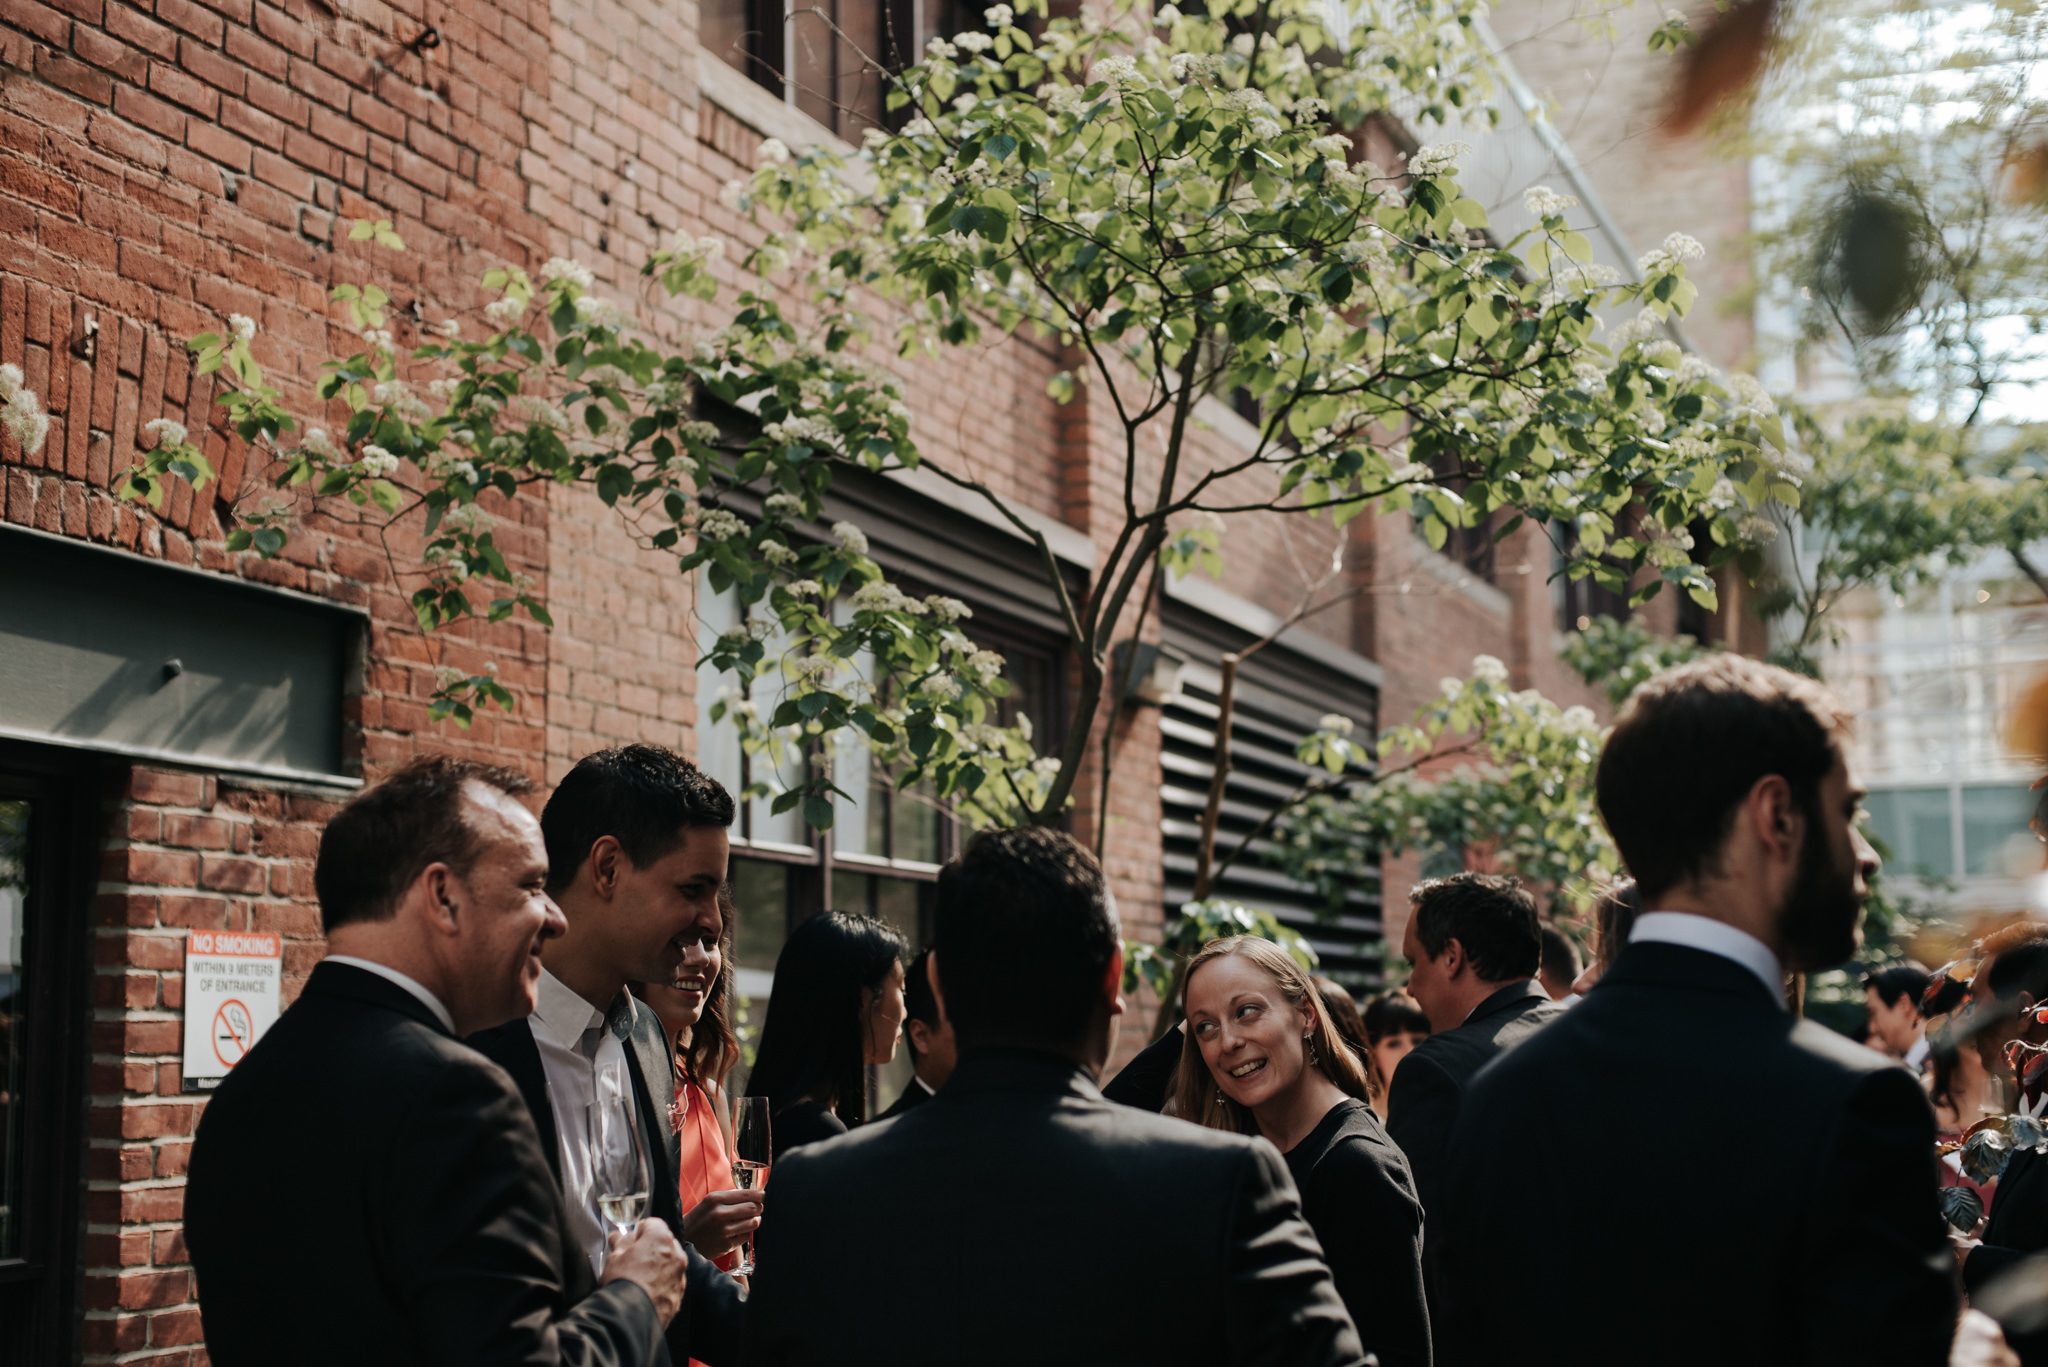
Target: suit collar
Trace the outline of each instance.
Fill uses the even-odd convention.
[[[1071,1096],[1089,1100],[1102,1100],[1101,1092],[1088,1070],[1068,1057],[1048,1052],[1013,1048],[981,1047],[965,1052],[945,1087],[931,1098],[934,1103],[998,1093],[1015,1093]]]
[[[1503,1014],[1519,1014],[1539,1005],[1549,1004],[1551,999],[1534,978],[1515,982],[1501,988],[1480,1002],[1468,1016],[1463,1024],[1467,1026],[1474,1025]]]
[[[1783,1013],[1784,1003],[1767,989],[1752,971],[1733,960],[1707,950],[1665,942],[1648,941],[1629,943],[1594,991],[1613,986],[1637,985],[1665,989],[1676,988],[1707,991],[1769,1007]]]
[[[323,959],[314,969],[302,991],[301,996],[326,997],[351,1001],[392,1010],[441,1034],[452,1036],[452,1032],[426,1001],[405,986],[381,973],[332,959]]]

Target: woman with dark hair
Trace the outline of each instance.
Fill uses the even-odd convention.
[[[725,1083],[740,1055],[731,1023],[730,981],[736,916],[729,882],[719,889],[715,912],[693,926],[675,984],[635,983],[632,990],[656,1012],[673,1046],[676,1086],[669,1119],[679,1141],[681,1209],[686,1212],[681,1236],[724,1269],[732,1263],[732,1250],[758,1225],[763,1194],[732,1188],[727,1136],[731,1127]]]
[[[833,911],[811,918],[792,933],[776,961],[774,985],[746,1095],[769,1097],[774,1158],[792,1148],[845,1133],[866,1120],[866,1067],[892,1061],[905,1015],[903,956],[908,948],[904,937],[887,923],[869,916]]]
[[[1364,1346],[1385,1367],[1429,1367],[1431,1338],[1421,1270],[1422,1212],[1408,1163],[1366,1101],[1369,1085],[1364,1066],[1348,1047],[1308,974],[1278,946],[1257,937],[1238,936],[1209,942],[1190,963],[1185,982],[1187,1019],[1174,1093],[1175,1114],[1211,1128],[1263,1136],[1282,1152],[1301,1195],[1303,1213],[1321,1243],[1337,1289],[1350,1311]]]
[[[1415,999],[1400,991],[1388,991],[1369,1002],[1362,1017],[1366,1046],[1364,1055],[1368,1077],[1372,1087],[1371,1104],[1383,1121],[1387,1114],[1387,1100],[1394,1072],[1403,1057],[1431,1033],[1430,1021]]]

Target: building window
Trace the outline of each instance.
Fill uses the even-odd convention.
[[[886,110],[887,77],[917,60],[929,38],[981,27],[980,10],[943,0],[712,0],[702,9],[703,38],[708,50],[748,75],[755,82],[848,141],[859,142],[863,127],[899,124],[904,114]]]
[[[732,877],[737,910],[735,983],[747,1030],[758,1032],[773,985],[773,966],[791,929],[823,910],[841,910],[878,916],[900,930],[915,951],[931,939],[931,893],[939,869],[956,851],[964,832],[927,782],[900,789],[854,735],[841,736],[830,756],[818,749],[788,758],[778,770],[744,751],[731,721],[712,722],[708,710],[718,697],[734,698],[734,681],[704,664],[698,671],[698,763],[737,795],[756,782],[766,783],[771,795],[740,801],[732,839]],[[1008,622],[978,603],[965,582],[932,585],[901,577],[896,582],[913,594],[937,592],[960,598],[976,610],[966,628],[979,645],[1003,654],[1012,692],[998,707],[997,720],[1006,726],[1028,716],[1041,754],[1061,742],[1063,716],[1061,691],[1063,643]],[[772,795],[801,783],[804,767],[828,763],[842,791],[831,830],[810,830],[797,810],[772,813]],[[740,607],[735,593],[699,600],[700,658],[715,637],[739,623]],[[897,1060],[871,1077],[871,1114],[895,1100],[912,1075],[907,1053],[899,1048]],[[756,680],[750,700],[767,713],[781,684],[766,675]],[[787,643],[770,639],[767,658],[776,659]]]
[[[1575,529],[1567,524],[1553,524],[1554,553],[1552,567],[1558,630],[1566,632],[1586,630],[1595,618],[1603,617],[1626,622],[1632,614],[1627,593],[1604,586],[1590,574],[1574,579],[1564,571],[1576,553],[1578,541]]]

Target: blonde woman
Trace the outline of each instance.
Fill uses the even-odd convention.
[[[1282,1152],[1364,1346],[1386,1367],[1429,1367],[1430,1332],[1421,1271],[1422,1211],[1407,1162],[1368,1103],[1368,1078],[1304,970],[1271,942],[1243,935],[1211,942],[1191,961],[1185,988],[1187,1019],[1173,1097],[1177,1114],[1211,1128],[1261,1135]]]

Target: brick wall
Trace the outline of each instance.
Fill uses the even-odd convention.
[[[199,773],[136,767],[107,798],[105,842],[95,920],[91,1103],[87,1163],[84,1342],[87,1361],[130,1360],[175,1365],[204,1361],[194,1283],[181,1232],[183,1180],[203,1095],[182,1092],[183,945],[190,929],[273,931],[285,937],[285,998],[293,999],[322,951],[310,890],[320,825],[333,808],[328,800],[242,787]]]

